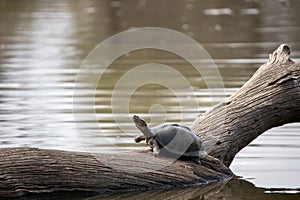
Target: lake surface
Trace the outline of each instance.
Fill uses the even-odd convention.
[[[136,0],[128,1],[64,0],[55,2],[44,0],[0,0],[0,147],[32,146],[42,148],[112,153],[146,148],[145,144],[135,144],[132,139],[139,134],[131,119],[134,114],[142,116],[151,126],[165,122],[174,122],[190,126],[198,114],[204,112],[214,105],[238,90],[267,59],[269,54],[282,43],[290,44],[292,53],[291,57],[296,61],[300,62],[300,2],[295,0],[277,0],[210,1],[176,0],[156,1]],[[240,152],[232,163],[231,168],[243,180],[234,180],[216,190],[195,188],[184,190],[182,199],[195,199],[202,195],[207,199],[216,199],[223,195],[229,198],[250,199],[249,194],[258,193],[252,199],[299,199],[300,177],[300,123],[295,123],[272,129],[263,134]],[[200,66],[200,73],[188,62],[173,52],[145,48],[122,54],[106,68],[100,64],[95,71],[82,71],[92,50],[104,40],[116,34],[137,27],[161,27],[178,31],[189,36],[203,46],[210,56],[203,60],[195,58],[193,61]],[[155,192],[157,198],[164,198],[175,191]],[[90,77],[98,77],[95,90],[91,85]],[[87,73],[82,79],[78,79],[78,74]],[[186,48],[185,44],[181,44],[173,48]],[[158,63],[162,65],[149,66],[148,63]],[[207,191],[214,191],[212,195],[207,196]],[[113,51],[117,51],[119,47],[114,45]],[[140,69],[137,74],[131,70]],[[166,80],[166,85],[158,84]],[[91,95],[95,97],[91,105]],[[73,107],[73,98],[77,101]],[[132,194],[123,199],[130,199]],[[157,43],[156,37],[152,43]],[[97,62],[97,57],[92,61]]]

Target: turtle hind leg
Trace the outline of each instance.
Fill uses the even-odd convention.
[[[197,158],[194,158],[191,160],[197,164],[201,165],[201,162],[199,157],[195,157]]]
[[[200,157],[201,158],[203,157],[208,154],[204,151],[199,151],[199,153],[198,157],[195,157],[191,160],[194,162],[201,165]]]

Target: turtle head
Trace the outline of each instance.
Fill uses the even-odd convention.
[[[147,126],[147,123],[142,119],[136,115],[134,115],[133,118],[133,120],[137,128],[144,134],[145,138],[146,139],[152,137],[153,137],[153,132],[152,134],[151,128],[150,130]]]
[[[135,124],[138,128],[147,127],[147,123],[142,119],[138,116],[136,115],[134,115],[133,118]]]

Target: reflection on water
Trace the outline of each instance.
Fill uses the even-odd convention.
[[[265,189],[256,187],[251,183],[245,180],[234,178],[228,182],[220,183],[216,183],[210,184],[203,186],[180,188],[176,188],[160,190],[155,190],[140,192],[130,192],[121,194],[109,195],[96,195],[92,196],[88,194],[80,194],[72,193],[62,194],[58,195],[56,194],[47,195],[46,198],[50,200],[54,200],[58,199],[65,200],[120,200],[137,200],[135,199],[144,200],[152,199],[159,200],[171,199],[190,200],[204,199],[207,200],[231,199],[246,200],[254,199],[273,200],[297,200],[300,198],[300,194],[297,190],[289,189]],[[31,200],[41,200],[45,199],[45,197],[32,197]]]
[[[182,123],[189,126],[198,114],[204,112],[220,101],[223,94],[228,96],[237,90],[256,70],[267,58],[269,53],[282,43],[289,43],[292,49],[292,56],[299,62],[300,54],[300,43],[299,39],[300,25],[299,1],[294,0],[276,1],[271,0],[261,1],[244,0],[239,2],[231,1],[183,1],[175,0],[157,1],[135,0],[131,1],[105,0],[101,1],[91,0],[86,1],[72,0],[54,1],[0,0],[0,143],[1,147],[25,146],[71,150],[86,150],[77,135],[72,110],[72,99],[75,76],[82,61],[97,44],[112,35],[131,28],[149,26],[170,28],[189,35],[204,46],[216,63],[224,81],[225,91],[220,88],[207,88],[203,77],[193,72],[191,65],[174,54],[153,50],[141,50],[122,56],[107,69],[99,82],[99,86],[95,93],[95,105],[96,115],[101,129],[90,128],[96,123],[92,121],[81,121],[82,127],[90,133],[84,136],[84,145],[102,152],[113,152],[145,148],[143,144],[133,144],[133,138],[138,132],[130,121],[128,114],[120,112],[117,116],[123,116],[124,122],[116,123],[112,113],[111,98],[115,83],[130,69],[139,65],[154,62],[167,65],[179,71],[190,83],[199,105],[196,109],[192,104],[182,109],[178,96],[183,97],[188,104],[190,95],[184,87],[175,95],[167,88],[156,85],[146,85],[137,89],[129,101],[129,111],[132,115],[137,113],[144,117],[152,125],[166,121]],[[300,171],[299,155],[300,151],[300,127],[298,123],[270,130],[238,154],[232,165],[234,172],[247,178],[257,186],[268,188],[299,188],[300,182],[296,178]],[[87,85],[81,84],[81,115],[87,113]],[[121,132],[120,127],[127,127],[128,133]],[[122,95],[128,95],[128,91],[124,89],[124,94],[120,94],[120,102]],[[173,76],[165,76],[166,79],[172,80]],[[210,80],[216,79],[211,75]],[[205,70],[210,70],[208,65]]]
[[[179,199],[183,200],[198,199],[212,200],[223,199],[237,199],[241,200],[246,199],[261,199],[266,200],[270,199],[275,200],[295,200],[300,198],[300,194],[293,190],[281,190],[283,189],[272,190],[264,189],[255,187],[253,184],[245,180],[235,178],[226,183],[222,183],[210,184],[205,186],[199,187],[191,187],[187,188],[175,189],[152,191],[148,191],[141,193],[130,193],[118,195],[115,195],[107,197],[97,196],[86,198],[84,200],[115,200],[120,199],[124,200],[145,199],[150,199],[154,198],[158,200],[171,199]]]

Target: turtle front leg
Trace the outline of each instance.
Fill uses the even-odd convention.
[[[146,139],[144,135],[140,135],[142,136],[138,136],[134,139],[136,143],[138,143]]]
[[[158,157],[160,152],[159,144],[158,144],[156,140],[152,140],[154,141],[151,141],[152,145],[152,148],[154,157]]]

